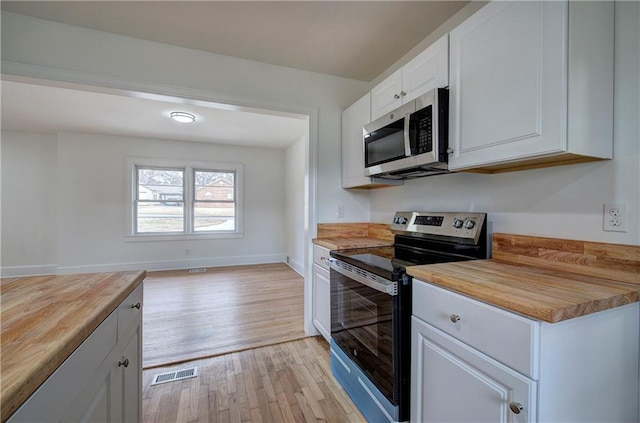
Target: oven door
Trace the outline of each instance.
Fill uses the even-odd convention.
[[[394,404],[398,404],[398,394],[394,369],[396,354],[394,350],[394,324],[397,320],[398,300],[396,283],[373,275],[362,277],[368,272],[332,258],[330,262],[331,308],[331,335],[334,341],[344,352],[368,377],[387,399]],[[359,273],[349,271],[356,268]]]

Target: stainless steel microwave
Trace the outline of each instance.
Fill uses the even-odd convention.
[[[444,173],[448,173],[448,89],[438,88],[429,92],[364,126],[364,140],[365,176],[372,176],[390,179],[408,179]]]

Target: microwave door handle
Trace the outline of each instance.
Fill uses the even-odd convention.
[[[404,122],[404,141],[405,155],[406,157],[410,157],[412,155],[411,151],[410,128],[410,119],[411,115],[412,114],[408,113],[405,115]]]

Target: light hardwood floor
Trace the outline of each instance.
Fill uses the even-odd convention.
[[[300,340],[228,354],[174,366],[143,371],[143,419],[144,423],[177,422],[183,423],[194,422],[238,423],[242,422],[265,423],[313,422],[362,423],[367,422],[332,375],[330,367],[328,343],[323,339],[318,337],[310,337]],[[190,367],[198,366],[198,377],[150,386],[154,376],[159,373]]]
[[[186,270],[157,272],[150,272],[144,282],[143,347],[143,368],[149,368],[182,362],[306,337],[303,326],[304,300],[304,285],[303,278],[283,263],[274,264],[210,268],[204,273],[190,273]]]

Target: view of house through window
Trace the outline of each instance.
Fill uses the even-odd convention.
[[[235,172],[194,170],[193,217],[193,226],[194,232],[204,231],[227,230],[234,230],[235,226]]]
[[[168,168],[145,166],[135,166],[137,191],[135,202],[135,212],[134,233],[143,234],[163,233],[167,234],[174,233],[186,234],[220,232],[233,232],[237,230],[237,211],[236,170],[222,170],[183,168]]]
[[[137,218],[136,233],[176,232],[184,232],[185,211],[184,196],[184,170],[179,169],[146,168],[138,167],[137,172],[138,195],[136,203],[136,214]]]

